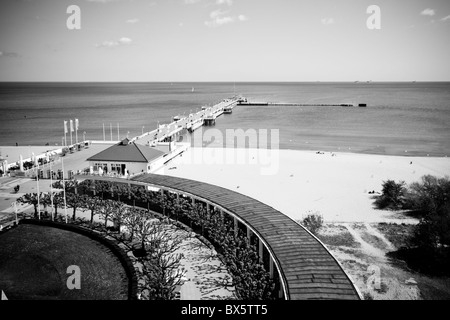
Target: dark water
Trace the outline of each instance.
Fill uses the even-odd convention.
[[[78,118],[80,124],[78,135],[80,141],[85,131],[87,139],[103,140],[103,122],[106,127],[106,138],[110,139],[110,123],[113,128],[113,139],[117,141],[117,123],[120,123],[120,137],[139,135],[143,130],[148,131],[155,129],[158,123],[168,123],[175,114],[188,114],[204,105],[211,105],[236,93],[255,101],[306,103],[368,103],[368,108],[264,106],[240,106],[235,108],[232,114],[219,117],[215,128],[223,132],[227,129],[280,129],[280,148],[391,154],[443,156],[450,155],[450,83],[235,83],[122,83],[0,83],[0,145],[29,145],[60,144],[63,136],[63,121]]]

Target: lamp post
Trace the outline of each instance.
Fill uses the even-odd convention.
[[[142,136],[144,133],[144,126],[142,126]]]
[[[83,135],[83,141],[85,142],[86,141],[85,137],[86,133],[84,130]]]

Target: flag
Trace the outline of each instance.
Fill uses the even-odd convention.
[[[79,126],[79,123],[78,119],[75,119],[75,130],[78,130]]]
[[[73,120],[70,120],[70,132],[73,132],[74,130],[73,124]]]
[[[64,132],[65,134],[68,133],[67,125],[67,121],[64,121]]]

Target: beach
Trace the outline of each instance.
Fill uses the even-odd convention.
[[[420,221],[403,213],[374,209],[372,191],[380,192],[384,180],[391,179],[411,183],[419,180],[424,175],[429,174],[441,177],[450,174],[450,158],[374,155],[351,153],[336,153],[301,150],[212,148],[192,148],[166,164],[163,174],[214,184],[257,199],[299,222],[309,213],[317,213],[323,216],[324,224],[318,236],[351,277],[364,295],[376,299],[436,299],[445,298],[450,294],[447,289],[450,279],[444,278],[432,278],[406,270],[389,262],[385,253],[396,249],[377,229],[386,223],[385,228],[398,228],[404,230],[416,224]],[[216,270],[218,261],[205,270],[204,254],[186,247],[188,254],[182,264],[187,270],[187,281],[181,289],[181,299],[200,299],[231,298],[231,292],[210,282],[211,276],[222,277]],[[6,178],[1,179],[0,210],[5,217],[14,214],[10,202],[27,192],[36,192],[36,181],[24,178]],[[66,156],[64,161],[69,166],[83,166],[84,160],[97,148],[105,148],[105,145],[93,145],[89,149]],[[382,275],[383,290],[375,290],[367,284],[368,270],[374,266],[380,267]],[[49,192],[49,180],[39,180],[40,191]],[[32,205],[19,206],[19,212],[33,213]],[[78,210],[77,216],[88,218],[90,213]],[[19,194],[13,194],[12,189],[17,184],[21,185]]]
[[[275,150],[200,148],[191,148],[180,157],[175,159],[166,167],[165,174],[214,184],[249,196],[269,205],[295,220],[300,220],[309,213],[320,213],[326,222],[390,222],[401,221],[407,223],[417,223],[416,219],[406,217],[399,213],[375,209],[373,205],[373,195],[369,191],[381,192],[382,182],[388,179],[403,180],[408,184],[420,180],[422,176],[428,174],[439,176],[450,175],[450,158],[373,155],[350,153],[339,153],[292,150]]]

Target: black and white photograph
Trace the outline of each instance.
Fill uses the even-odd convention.
[[[284,310],[300,310],[306,300],[353,300],[355,308],[366,300],[450,300],[450,1],[443,0],[1,0],[0,5],[0,297],[0,309],[16,300],[130,300],[133,306],[162,308],[172,317],[217,318],[241,315],[271,317]]]

